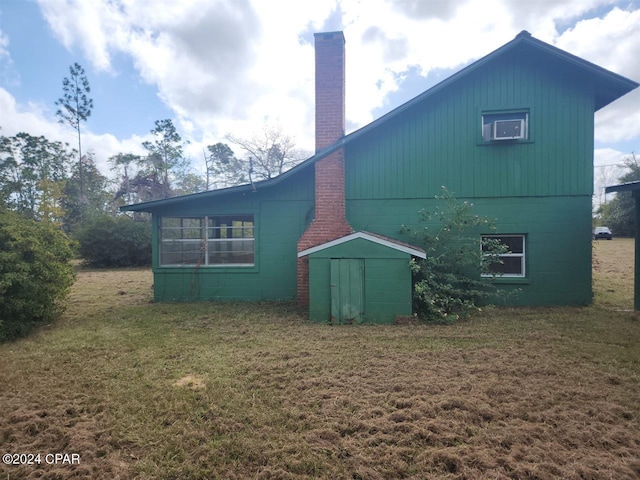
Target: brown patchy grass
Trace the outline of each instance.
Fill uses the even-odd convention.
[[[617,239],[594,245],[595,304],[589,308],[487,309],[480,315],[456,325],[349,326],[339,327],[307,323],[301,311],[288,304],[152,304],[149,270],[80,271],[65,317],[30,338],[0,346],[0,453],[79,453],[81,465],[0,466],[0,478],[55,479],[159,479],[251,478],[264,479],[345,478],[530,479],[640,479],[640,320],[627,310],[632,307],[632,242]]]
[[[611,241],[601,240],[593,242],[594,259],[593,266],[595,303],[604,306],[620,310],[633,310],[633,302],[634,248],[634,238],[615,238]]]

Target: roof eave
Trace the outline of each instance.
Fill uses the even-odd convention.
[[[605,187],[605,193],[621,192],[625,192],[629,191],[634,192],[640,191],[640,181],[631,181],[633,182],[628,182],[621,184],[610,186]]]
[[[238,193],[248,191],[255,191],[257,183],[252,184],[245,184],[237,186],[197,193],[173,197],[134,204],[127,205],[119,207],[120,212],[151,212],[156,209],[170,205],[187,201],[224,195],[231,193]]]
[[[638,87],[639,83],[617,74],[581,58],[532,37],[530,33],[522,31],[512,40],[487,55],[472,63],[410,100],[368,124],[342,138],[286,172],[274,178],[253,183],[221,189],[120,207],[120,211],[143,211],[148,212],[161,207],[195,199],[212,197],[234,193],[256,191],[280,183],[335,151],[346,146],[357,139],[444,89],[518,46],[522,44],[531,46],[561,59],[592,74],[598,79],[611,87],[604,99],[595,104],[595,112]]]
[[[301,251],[297,254],[298,258],[304,257],[323,250],[358,239],[362,239],[374,243],[420,258],[426,259],[426,252],[422,249],[394,239],[370,232],[358,231],[331,241]]]
[[[333,144],[328,146],[289,170],[273,178],[259,181],[258,182],[202,192],[146,202],[119,207],[120,211],[125,212],[131,211],[136,212],[149,212],[155,209],[181,202],[230,194],[232,193],[255,192],[264,188],[280,183],[304,169],[312,165],[319,160],[341,148],[347,143],[348,136],[342,138]]]

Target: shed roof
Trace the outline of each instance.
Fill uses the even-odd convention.
[[[633,181],[616,185],[610,186],[605,187],[605,193],[633,191],[631,192],[640,190],[640,181]]]
[[[310,248],[302,251],[297,254],[298,258],[302,257],[357,239],[363,239],[399,251],[421,258],[426,258],[426,252],[422,249],[400,241],[387,237],[369,232],[359,231],[348,235]]]
[[[151,212],[156,209],[177,203],[235,193],[256,191],[279,183],[315,163],[326,156],[356,140],[369,132],[401,115],[407,110],[431,97],[486,65],[512,53],[525,56],[538,52],[563,62],[567,67],[576,71],[583,79],[592,81],[594,86],[594,111],[598,110],[638,87],[639,83],[617,74],[535,38],[528,31],[522,31],[514,39],[482,58],[472,63],[429,89],[365,126],[343,137],[333,144],[319,151],[314,155],[286,172],[274,178],[248,184],[147,202],[120,207],[120,211],[142,211]]]

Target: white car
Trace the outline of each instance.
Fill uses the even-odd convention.
[[[594,240],[603,239],[611,240],[612,238],[612,234],[611,230],[607,227],[596,227],[593,231],[593,238]]]

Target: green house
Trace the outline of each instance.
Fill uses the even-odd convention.
[[[582,305],[591,302],[591,219],[593,174],[594,113],[639,86],[632,81],[536,39],[524,31],[508,43],[382,117],[347,136],[344,132],[344,35],[340,32],[316,33],[316,155],[276,178],[246,185],[122,207],[122,211],[143,211],[152,213],[154,290],[156,301],[213,301],[294,299],[309,307],[311,320],[331,322],[391,322],[396,316],[411,314],[411,278],[408,261],[425,253],[401,234],[401,225],[419,227],[419,210],[433,208],[443,185],[459,199],[473,202],[477,214],[496,219],[497,231],[477,232],[478,236],[493,236],[510,247],[496,281],[504,287],[520,290],[508,302],[521,305]]]

